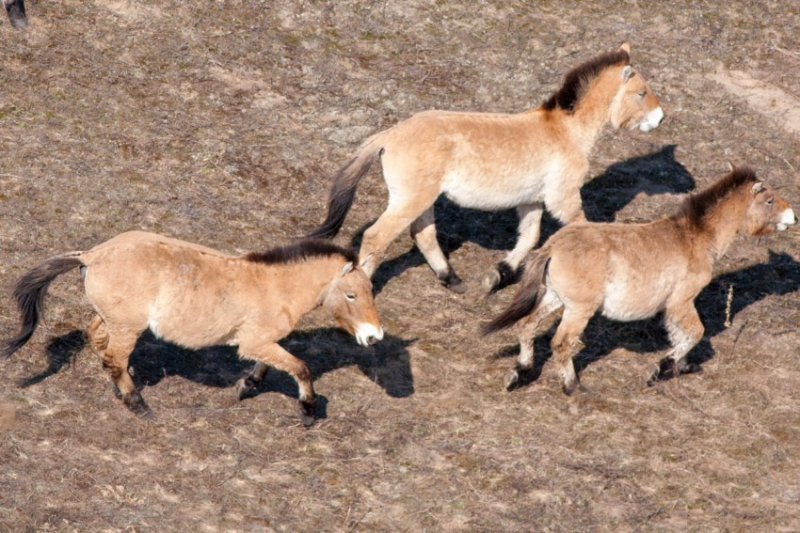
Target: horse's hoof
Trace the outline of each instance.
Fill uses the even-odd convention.
[[[301,414],[301,420],[304,426],[306,427],[310,427],[314,424],[316,419],[314,415],[309,415]]]
[[[146,406],[145,409],[140,411],[136,412],[135,413],[138,418],[142,420],[153,420],[155,417],[154,413],[148,408]]]
[[[505,379],[505,387],[507,391],[511,391],[515,389],[520,383],[520,375],[518,370],[511,370],[507,375]]]
[[[255,387],[250,383],[248,379],[243,378],[238,380],[236,384],[236,389],[239,402],[243,400],[251,395]]]
[[[316,419],[315,412],[316,411],[315,406],[316,402],[315,399],[305,401],[300,399],[301,419],[302,422],[305,427],[309,427],[314,424]]]
[[[484,277],[482,281],[482,286],[485,291],[489,294],[493,293],[499,285],[501,280],[500,274],[497,270],[493,270]]]
[[[464,294],[468,288],[468,284],[459,278],[457,280],[444,286],[450,290],[458,294]]]
[[[123,402],[126,406],[132,412],[139,418],[146,419],[152,416],[149,408],[138,391],[135,391],[126,397],[123,397]]]
[[[464,294],[467,290],[467,284],[451,269],[445,274],[438,276],[443,286],[452,291],[458,294]]]
[[[675,377],[681,373],[676,362],[671,357],[664,357],[659,363],[658,367],[653,372],[647,383],[648,386],[652,386],[659,381],[666,381]]]

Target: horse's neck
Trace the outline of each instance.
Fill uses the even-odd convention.
[[[739,231],[741,222],[748,205],[747,198],[742,190],[733,191],[711,208],[704,218],[707,224],[705,229],[707,245],[713,261],[715,261],[724,255]]]
[[[321,295],[344,264],[342,259],[335,257],[314,257],[298,263],[291,263],[265,266],[265,268],[272,268],[277,269],[278,277],[276,290],[284,293],[284,305],[291,307],[296,315],[302,315],[317,307],[321,302]]]
[[[619,85],[614,83],[609,79],[596,80],[594,86],[583,96],[573,114],[566,116],[566,120],[570,125],[573,136],[581,147],[584,153],[588,156],[603,128],[611,119],[610,107]]]

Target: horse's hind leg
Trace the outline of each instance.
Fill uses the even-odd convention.
[[[561,379],[564,392],[568,395],[573,393],[579,382],[574,366],[573,358],[583,347],[580,337],[595,310],[574,310],[566,309],[552,341],[553,356],[558,367],[558,372]]]
[[[521,321],[518,338],[520,345],[520,352],[515,367],[507,376],[505,382],[506,389],[510,391],[522,383],[533,368],[534,362],[534,340],[536,335],[540,333],[545,326],[552,324],[551,315],[564,306],[553,290],[547,290],[533,313]]]
[[[239,345],[239,352],[241,357],[255,360],[260,364],[264,367],[257,366],[253,373],[268,365],[290,374],[297,383],[299,391],[299,400],[301,411],[301,418],[305,426],[310,426],[315,421],[315,411],[316,397],[313,387],[311,373],[305,363],[285,350],[277,344],[258,345],[256,341],[252,343],[244,342]]]
[[[124,404],[135,414],[140,417],[146,417],[151,413],[140,393],[136,389],[128,370],[129,359],[141,332],[126,330],[106,330],[106,347],[103,353],[103,368],[107,372]]]
[[[410,231],[412,237],[431,268],[443,285],[457,293],[464,293],[468,287],[455,272],[442,251],[436,237],[433,207],[430,207],[411,224]]]
[[[699,372],[703,369],[698,365],[687,361],[688,352],[700,341],[704,332],[704,327],[694,306],[690,301],[676,308],[668,308],[665,314],[665,323],[673,349],[660,362],[648,381],[648,386],[652,386],[656,381],[667,380],[682,374]]]
[[[240,401],[252,394],[256,387],[263,381],[264,377],[268,371],[269,366],[263,362],[257,361],[251,373],[245,378],[240,379],[236,384],[238,397]]]
[[[407,227],[428,209],[431,208],[438,194],[437,190],[424,190],[411,192],[408,197],[399,198],[397,194],[390,198],[388,207],[375,223],[364,232],[359,254],[359,261],[364,272],[370,277],[374,274],[382,260],[388,245]]]
[[[5,7],[10,21],[13,27],[17,29],[22,29],[26,28],[28,24],[24,4],[24,0],[4,0]]]
[[[502,261],[498,263],[496,269],[489,273],[484,279],[484,288],[490,292],[501,289],[515,281],[518,273],[519,267],[527,254],[538,242],[540,235],[541,220],[543,212],[543,203],[535,203],[518,206],[517,211],[519,219],[518,232],[518,238],[514,247]]]
[[[86,341],[99,355],[103,356],[108,346],[109,338],[108,331],[100,315],[95,315],[87,326],[84,331],[84,337]]]

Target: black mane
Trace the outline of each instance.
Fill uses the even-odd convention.
[[[685,218],[691,226],[702,227],[704,218],[708,211],[732,191],[746,184],[758,182],[755,171],[748,167],[743,166],[734,169],[728,174],[715,183],[699,193],[693,194],[686,198],[678,212],[671,218],[676,219]]]
[[[328,241],[313,239],[307,239],[300,242],[272,249],[262,253],[251,252],[245,255],[244,260],[266,264],[282,264],[305,261],[315,257],[326,257],[338,255],[351,262],[356,263],[357,257],[354,250],[341,247]]]
[[[568,72],[560,89],[553,94],[547,101],[542,104],[542,108],[546,110],[553,110],[557,108],[570,112],[574,111],[577,104],[583,96],[591,81],[601,73],[607,67],[630,63],[630,55],[624,50],[620,50],[600,55],[574,68]]]

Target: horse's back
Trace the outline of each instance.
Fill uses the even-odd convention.
[[[121,249],[122,248],[135,249],[133,248],[160,247],[190,250],[203,254],[220,257],[233,257],[217,250],[197,244],[149,232],[135,230],[122,233],[92,248],[88,253],[97,252],[113,248]]]
[[[81,255],[87,267],[84,283],[87,297],[104,319],[131,329],[143,329],[149,327],[157,334],[161,333],[158,323],[168,317],[171,322],[203,322],[199,317],[216,317],[216,310],[227,309],[231,303],[224,288],[228,286],[236,258],[202,246],[146,232],[127,232],[119,235]],[[194,344],[170,335],[163,336],[185,345]]]
[[[680,235],[666,222],[648,224],[588,223],[569,225],[556,234],[549,244],[552,255],[549,282],[562,298],[577,304],[597,306],[604,315],[613,319],[626,321],[646,318],[662,310],[680,282],[687,279],[690,266],[685,247]]]

